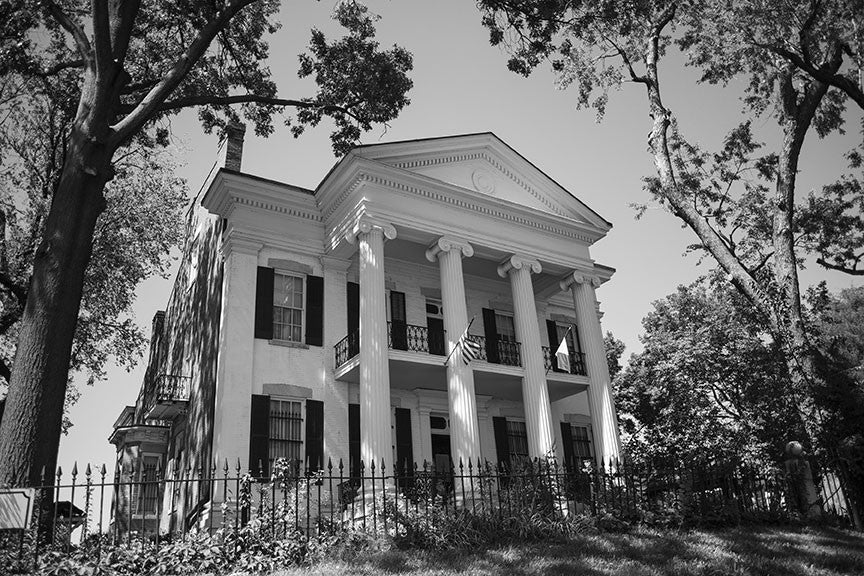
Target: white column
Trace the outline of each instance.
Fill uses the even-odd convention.
[[[595,457],[605,462],[620,457],[620,442],[608,368],[602,331],[597,311],[595,290],[600,284],[599,279],[574,272],[565,277],[560,284],[563,290],[570,289],[573,297],[578,327],[584,354],[587,374],[590,380],[589,392],[592,426],[594,433]]]
[[[461,461],[466,468],[471,461],[475,467],[481,454],[473,371],[471,367],[463,362],[461,356],[457,351],[447,362],[447,382],[450,425],[450,439],[453,463],[457,468]],[[426,253],[427,259],[432,262],[438,260],[440,272],[446,346],[446,353],[451,354],[468,325],[467,310],[461,257],[471,257],[474,252],[472,247],[465,241],[445,236],[440,238],[429,247]]]
[[[217,378],[215,389],[212,452],[214,459],[221,466],[227,458],[233,467],[239,457],[243,467],[255,465],[247,462],[249,454],[249,418],[254,377],[254,328],[255,302],[258,254],[262,246],[259,242],[248,240],[231,232],[222,247],[223,274]],[[238,426],[238,418],[243,424]]]
[[[389,371],[388,336],[387,331],[384,262],[384,238],[392,239],[396,237],[395,227],[363,216],[346,236],[349,241],[358,243],[359,253],[359,292],[360,379],[359,387],[361,434],[361,457],[367,469],[374,460],[377,476],[383,459],[388,471],[392,471],[391,413]]]
[[[531,277],[532,273],[538,274],[542,269],[539,261],[513,255],[498,266],[498,274],[502,277],[510,277],[514,307],[514,321],[517,339],[521,341],[521,355],[524,374],[522,385],[522,392],[526,423],[527,437],[530,456],[540,458],[552,453],[554,441],[551,413],[536,306]]]

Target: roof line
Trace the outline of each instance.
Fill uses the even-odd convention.
[[[471,133],[429,137],[368,144],[362,144],[354,147],[336,163],[335,163],[316,187],[314,194],[344,160],[355,151],[374,147],[423,142],[446,139],[467,137],[485,135],[490,135],[500,142],[520,158],[557,186],[566,192],[589,211],[611,228],[614,225],[606,219],[553,178],[492,131],[486,131]]]

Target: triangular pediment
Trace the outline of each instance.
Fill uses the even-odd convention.
[[[360,147],[354,151],[359,156],[485,195],[547,213],[568,218],[578,222],[608,229],[609,223],[492,133],[467,135],[398,142]]]

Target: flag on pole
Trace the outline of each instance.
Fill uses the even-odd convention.
[[[461,348],[461,354],[464,364],[468,365],[473,360],[477,360],[480,356],[481,348],[479,342],[472,339],[470,335],[468,335],[466,330],[466,332],[462,337],[457,345]]]
[[[463,361],[467,365],[472,360],[479,358],[480,350],[480,344],[472,339],[468,333],[468,331],[473,323],[475,316],[471,320],[454,347],[450,352],[444,362],[446,366],[451,357],[458,349]]]
[[[567,334],[565,334],[555,353],[559,370],[570,373],[570,357],[569,348],[567,342]],[[569,328],[568,333],[569,335]]]

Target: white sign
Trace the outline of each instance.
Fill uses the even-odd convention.
[[[35,490],[32,488],[24,489],[0,489],[0,529],[15,529],[22,530],[28,528],[28,522],[32,512]]]

